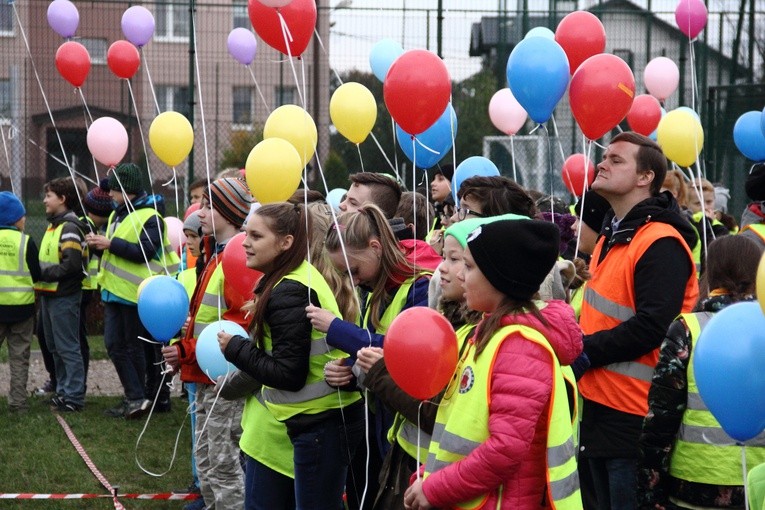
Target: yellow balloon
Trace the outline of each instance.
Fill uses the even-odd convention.
[[[149,142],[152,149],[159,159],[169,166],[174,167],[181,163],[188,155],[193,145],[194,137],[193,129],[187,118],[178,112],[168,111],[160,114],[153,120],[149,130]]]
[[[765,253],[760,261],[757,271],[756,280],[756,293],[758,301],[764,313],[765,313]]]
[[[283,105],[272,112],[264,124],[263,139],[280,138],[292,144],[300,157],[303,167],[305,167],[313,156],[317,145],[317,129],[313,119],[303,108],[295,105]]]
[[[251,151],[246,161],[245,167],[247,183],[254,198],[262,204],[285,201],[297,190],[301,180],[301,173],[304,166],[296,149],[290,142],[280,138],[268,138],[257,144]]]
[[[703,129],[699,121],[691,114],[682,110],[674,110],[667,113],[660,121],[657,130],[657,141],[664,153],[670,160],[683,167],[689,167],[696,162],[704,144],[704,136]]]
[[[339,132],[350,141],[357,144],[362,143],[367,137],[374,126],[377,115],[377,105],[374,97],[367,87],[359,83],[349,82],[342,85],[333,93],[329,107],[330,118]]]

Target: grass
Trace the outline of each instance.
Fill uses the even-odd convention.
[[[88,343],[90,347],[90,360],[105,360],[109,359],[102,336],[88,335]],[[0,363],[8,363],[8,352],[5,341],[0,347]],[[36,334],[32,338],[31,351],[40,351],[39,344]]]

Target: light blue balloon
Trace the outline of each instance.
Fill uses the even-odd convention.
[[[657,140],[657,134],[658,126],[649,136],[650,139],[656,142]],[[660,107],[661,111],[661,118],[663,118],[666,114],[667,113],[664,107]]]
[[[479,156],[474,156],[466,159],[460,163],[454,173],[452,180],[452,191],[455,204],[459,205],[457,194],[462,183],[468,178],[476,176],[483,176],[488,177],[501,175],[495,164],[487,158]]]
[[[699,114],[694,110],[689,107],[685,106],[681,106],[676,108],[676,110],[686,112],[693,116],[697,121],[701,122],[701,120]]]
[[[217,337],[218,332],[223,331],[230,334],[242,336],[247,339],[250,339],[247,331],[237,323],[226,320],[222,320],[211,323],[202,330],[197,340],[195,351],[197,361],[201,369],[208,377],[214,381],[219,377],[238,370],[235,366],[226,360],[220,348]]]
[[[413,143],[412,136],[396,125],[396,131],[398,143],[404,153],[409,160],[416,164],[417,168],[427,169],[436,165],[451,149],[453,145],[453,140],[457,134],[457,117],[452,105],[448,104],[446,109],[436,122],[423,132],[417,135]]]
[[[515,47],[510,56],[507,63],[506,73],[509,86],[515,98],[527,112],[530,118],[538,123],[546,122],[550,118],[555,107],[566,91],[569,80],[569,64],[565,52],[557,42],[543,37],[531,37],[523,40]]]
[[[339,206],[348,190],[341,188],[335,188],[330,191],[327,195],[326,200],[329,205],[336,211],[334,212],[340,212]]]
[[[765,135],[765,110],[764,108],[761,114],[761,129],[764,135]]]
[[[551,40],[555,41],[555,35],[553,31],[546,27],[540,27],[535,27],[528,31],[524,38],[525,39],[532,37],[544,37]]]
[[[734,126],[733,131],[733,137],[736,146],[743,155],[749,159],[756,162],[761,162],[765,161],[765,134],[762,129],[762,112],[758,111],[751,111],[745,113],[739,117]]]
[[[765,364],[765,318],[758,302],[741,302],[729,306],[717,313],[703,330],[691,354],[695,377],[701,399],[729,436],[739,441],[745,441],[759,435],[765,427],[765,373],[762,369]]]
[[[370,51],[369,60],[370,66],[374,74],[380,82],[384,82],[387,73],[392,64],[404,51],[401,45],[396,41],[389,39],[382,39],[375,44]]]
[[[138,312],[141,322],[154,339],[161,342],[167,342],[176,336],[185,322],[189,311],[189,299],[185,289],[181,283],[173,277],[162,275],[154,278],[145,285],[140,294],[137,304]]]

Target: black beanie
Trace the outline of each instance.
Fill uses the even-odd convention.
[[[759,163],[753,166],[745,182],[745,191],[747,196],[753,201],[765,201],[765,164]]]
[[[611,208],[607,200],[595,192],[591,190],[586,192],[583,197],[579,199],[575,206],[575,213],[579,219],[596,233],[600,233],[606,215]],[[582,202],[584,202],[584,211],[582,208]]]
[[[490,283],[498,290],[510,298],[525,301],[533,297],[557,260],[560,238],[558,227],[554,223],[537,220],[504,220],[479,226],[468,237],[467,245],[478,267]]]
[[[118,191],[123,190],[125,194],[137,195],[145,192],[141,177],[141,170],[139,166],[133,163],[123,163],[114,168],[109,175],[108,185],[110,190]]]

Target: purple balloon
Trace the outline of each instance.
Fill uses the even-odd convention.
[[[52,29],[61,36],[67,38],[72,37],[75,33],[79,23],[79,14],[75,5],[68,0],[55,0],[49,4],[47,12],[47,20]]]
[[[228,50],[232,57],[244,65],[248,65],[254,60],[257,48],[257,41],[254,34],[249,30],[240,27],[232,30],[228,36],[227,43]]]
[[[124,34],[127,39],[136,46],[140,48],[149,42],[153,35],[155,28],[155,21],[151,12],[143,6],[133,6],[124,11],[121,21],[121,27]]]

